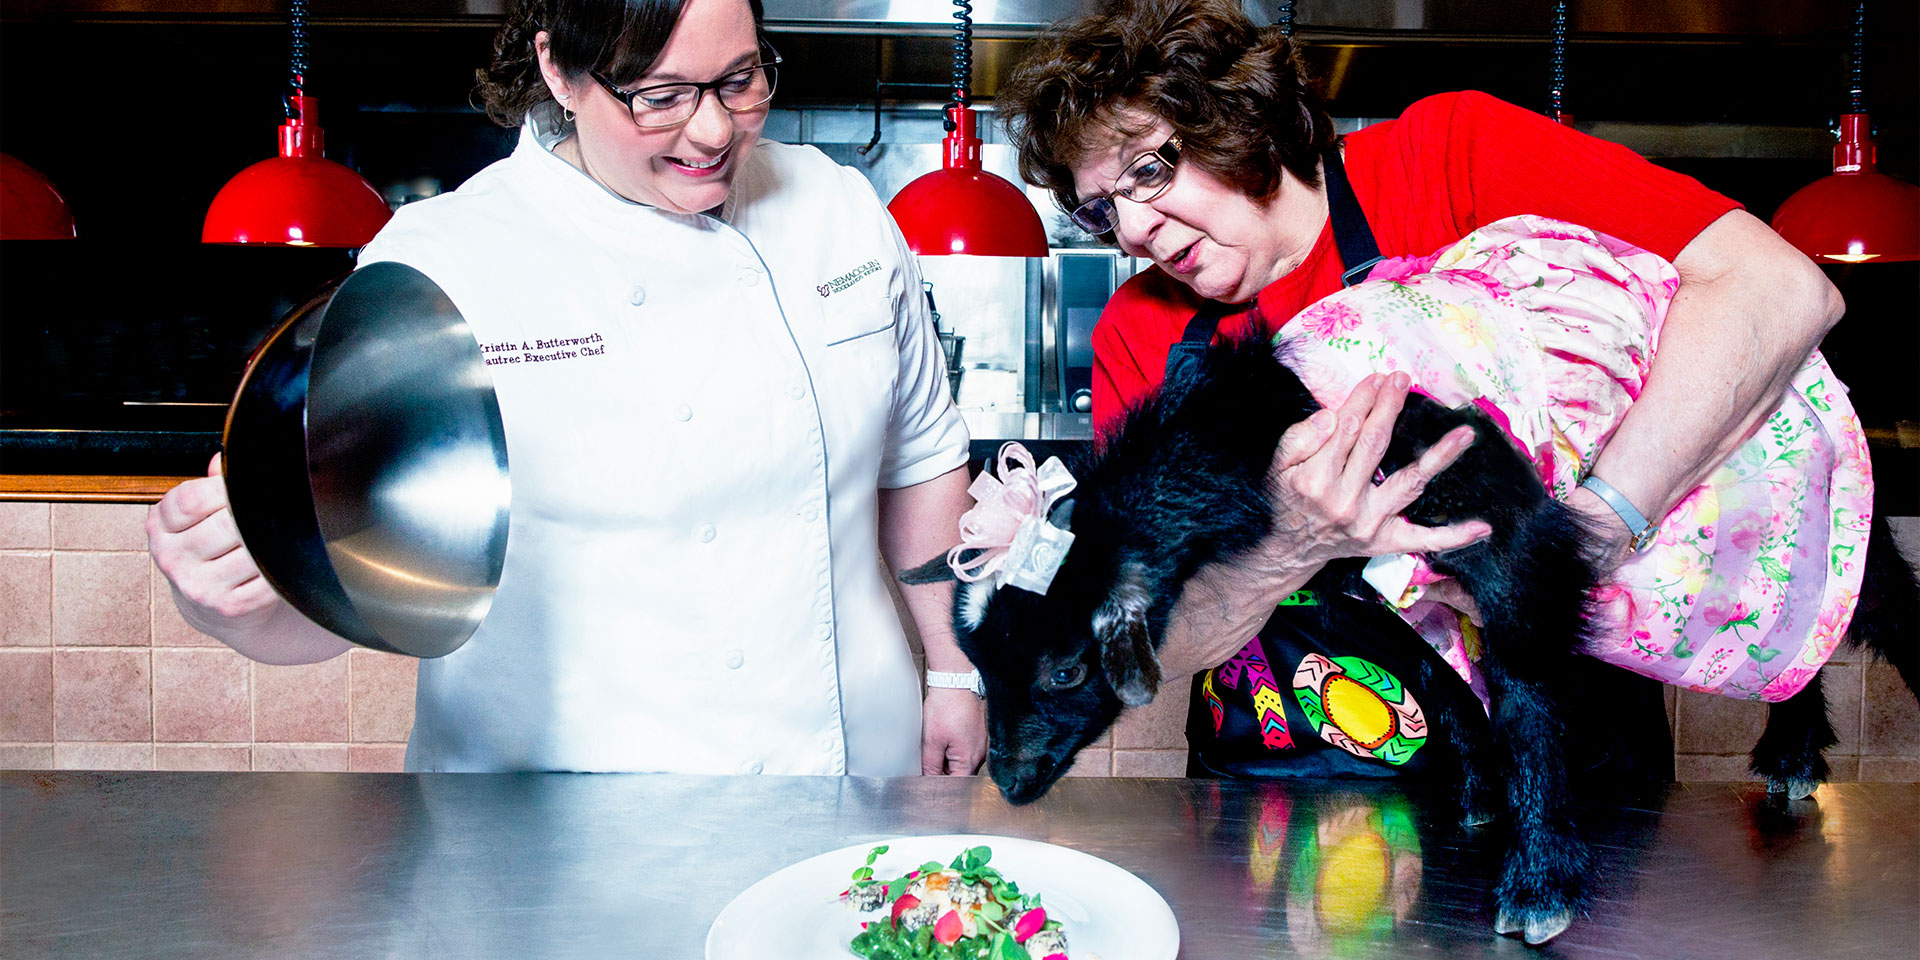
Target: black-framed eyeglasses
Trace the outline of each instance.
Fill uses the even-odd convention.
[[[1164,193],[1174,178],[1182,146],[1182,138],[1174,133],[1157,149],[1139,155],[1124,169],[1110,193],[1088,199],[1071,211],[1070,218],[1077,227],[1091,234],[1104,235],[1115,230],[1118,218],[1114,198],[1118,197],[1139,203],[1148,203]]]
[[[696,114],[704,92],[713,91],[726,111],[733,113],[750,112],[766,104],[772,98],[777,82],[777,67],[783,58],[764,40],[761,45],[769,59],[708,82],[689,82],[652,85],[629,91],[622,90],[599,72],[593,70],[590,75],[612,95],[627,105],[635,123],[642,128],[666,127],[683,123]]]

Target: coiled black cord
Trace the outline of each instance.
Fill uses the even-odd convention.
[[[956,124],[952,118],[951,108],[968,106],[970,98],[972,24],[971,19],[972,6],[970,0],[953,0],[957,10],[952,16],[957,20],[952,46],[953,64],[950,80],[953,97],[946,105],[949,109],[943,112],[943,127],[948,133],[956,129]]]
[[[291,0],[290,20],[291,44],[290,51],[290,75],[289,79],[290,95],[283,95],[283,104],[288,118],[296,118],[296,112],[290,96],[304,96],[304,76],[307,66],[306,0]]]
[[[1866,16],[1866,7],[1865,0],[1858,0],[1855,7],[1852,29],[1850,76],[1850,113],[1864,113],[1863,92],[1864,31]]]
[[[1555,0],[1551,32],[1552,39],[1550,61],[1550,115],[1556,119],[1562,115],[1566,70],[1567,0]]]
[[[952,45],[953,63],[951,79],[955,94],[955,101],[962,106],[967,105],[970,97],[972,23],[971,18],[972,6],[969,0],[953,0],[957,9],[953,16],[957,21]]]

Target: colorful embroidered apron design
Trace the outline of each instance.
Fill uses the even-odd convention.
[[[1270,750],[1283,750],[1294,746],[1285,719],[1285,704],[1278,681],[1257,644],[1250,644],[1215,671],[1210,671],[1203,681],[1210,705],[1214,707],[1216,729],[1223,721],[1218,715],[1223,705],[1211,682],[1215,675],[1226,688],[1239,687],[1243,675],[1247,681],[1246,688],[1251,697],[1253,709],[1264,745]]]
[[[1397,766],[1405,764],[1428,738],[1425,715],[1406,688],[1389,672],[1362,658],[1349,656],[1329,657],[1310,653],[1302,658],[1293,678],[1293,688],[1301,706],[1320,738],[1358,757],[1370,757]]]

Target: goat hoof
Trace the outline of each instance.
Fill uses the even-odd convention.
[[[1468,809],[1461,814],[1460,827],[1466,830],[1473,830],[1490,824],[1497,819],[1497,815],[1491,810],[1479,809]]]
[[[1785,794],[1787,799],[1796,801],[1806,799],[1813,795],[1822,783],[1817,780],[1790,779],[1785,781],[1769,780],[1767,789],[1770,794]]]
[[[1505,936],[1521,932],[1523,925],[1517,920],[1514,912],[1502,908],[1497,913],[1495,924],[1496,933]]]
[[[1502,935],[1520,934],[1528,945],[1537,946],[1545,943],[1566,930],[1572,922],[1572,911],[1564,910],[1548,913],[1531,913],[1503,908],[1496,914],[1495,931]]]

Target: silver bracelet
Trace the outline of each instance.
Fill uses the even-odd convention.
[[[1658,525],[1649,520],[1619,491],[1596,476],[1590,475],[1581,481],[1580,486],[1591,491],[1610,507],[1627,527],[1632,538],[1631,547],[1636,554],[1643,553],[1652,545],[1658,532]]]
[[[926,685],[930,688],[963,689],[972,691],[976,696],[984,697],[985,693],[983,680],[978,670],[977,669],[964,673],[956,672],[926,671]]]

